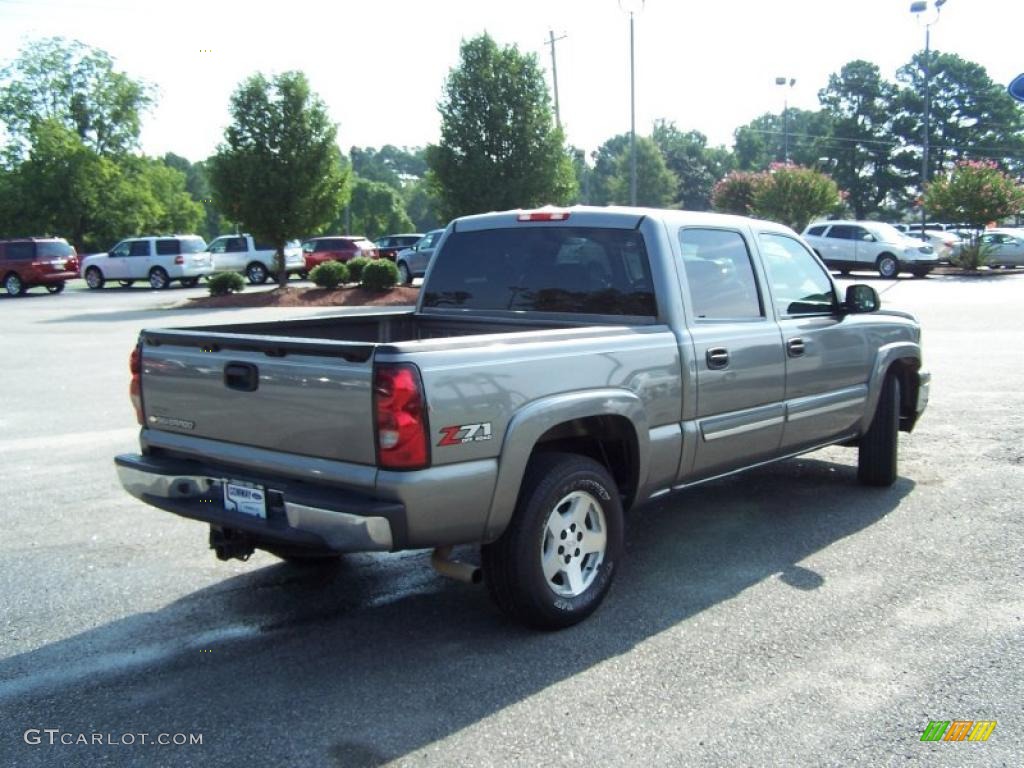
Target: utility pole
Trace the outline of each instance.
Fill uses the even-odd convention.
[[[561,129],[559,96],[558,85],[556,55],[556,51],[555,42],[566,39],[567,35],[564,34],[556,38],[554,34],[553,30],[549,30],[549,39],[545,44],[550,45],[551,51],[554,100],[556,123],[557,127]]]

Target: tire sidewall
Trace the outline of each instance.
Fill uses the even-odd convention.
[[[878,263],[878,270],[881,276],[885,278],[894,278],[898,276],[900,267],[898,261],[895,257],[888,255],[884,255],[879,258]],[[891,271],[887,271],[884,267],[885,263],[890,263],[893,265]]]
[[[15,274],[9,274],[4,280],[4,290],[11,296],[17,296],[24,292],[24,285],[19,276]]]
[[[150,271],[149,276],[149,283],[151,287],[156,290],[161,290],[166,289],[169,285],[169,278],[164,270],[158,267]]]
[[[623,548],[623,517],[621,503],[614,485],[607,485],[609,477],[585,467],[581,467],[564,476],[559,482],[542,481],[529,496],[523,510],[527,521],[517,555],[523,565],[523,574],[526,578],[537,609],[556,621],[563,619],[567,623],[573,623],[595,610],[608,590],[619,565]],[[605,554],[592,583],[581,595],[570,597],[559,595],[551,589],[542,571],[541,555],[547,522],[555,504],[574,491],[583,491],[595,498],[601,506],[607,530]]]

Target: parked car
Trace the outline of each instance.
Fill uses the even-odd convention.
[[[925,241],[932,246],[939,260],[945,262],[951,261],[959,256],[964,246],[963,238],[955,232],[950,230],[925,230]],[[918,238],[916,234],[911,237]]]
[[[89,289],[101,289],[108,280],[117,280],[123,286],[128,287],[138,280],[146,280],[154,290],[167,288],[174,279],[186,287],[195,286],[201,277],[208,276],[214,272],[213,260],[203,239],[195,235],[175,235],[171,236],[149,236],[128,238],[120,242],[108,252],[87,256],[82,263],[82,274]]]
[[[846,274],[854,270],[877,270],[882,277],[893,278],[903,271],[909,271],[918,277],[924,277],[939,263],[933,247],[899,231],[890,224],[866,221],[819,221],[811,224],[804,229],[803,236],[830,269],[834,269]]]
[[[264,284],[270,276],[276,278],[274,270],[276,250],[273,245],[256,242],[250,234],[219,236],[209,244],[208,249],[213,259],[213,264],[216,271],[232,271],[244,273],[251,284]],[[296,241],[292,241],[284,247],[285,268],[288,275],[305,273],[305,264],[300,243]]]
[[[378,251],[374,243],[362,236],[328,236],[311,238],[302,243],[302,251],[304,259],[305,269],[307,273],[320,264],[329,261],[346,262],[356,257],[373,258],[378,258]]]
[[[396,257],[396,263],[399,274],[399,282],[403,284],[411,284],[414,277],[423,277],[426,272],[444,229],[435,229],[427,233],[411,247],[400,252]]]
[[[414,245],[423,237],[423,233],[411,233],[409,234],[400,234],[390,235],[379,238],[375,241],[380,257],[395,261],[398,253],[402,250],[410,247]]]
[[[379,309],[357,315],[142,331],[132,353],[130,395],[141,430],[139,452],[115,457],[119,479],[128,493],[165,512],[206,523],[218,559],[247,558],[257,547],[297,562],[350,552],[435,548],[430,562],[442,573],[473,582],[483,578],[500,609],[526,624],[553,630],[580,622],[601,604],[626,555],[624,513],[677,490],[830,445],[857,447],[857,478],[868,486],[891,486],[898,478],[898,436],[913,429],[929,399],[930,375],[922,366],[920,325],[909,313],[882,309],[877,291],[868,284],[850,285],[842,295],[822,263],[793,231],[776,223],[710,213],[579,206],[564,210],[509,211],[459,218],[443,234],[414,310]],[[480,566],[451,559],[453,545],[480,544]],[[836,492],[855,506],[868,500],[849,484],[843,467]],[[138,540],[156,518],[142,515],[124,538]],[[792,493],[822,493],[822,475]]]
[[[978,238],[989,266],[1015,267],[1024,265],[1024,230],[1009,228],[999,228],[986,231]]]
[[[59,293],[64,289],[66,280],[78,278],[78,262],[75,250],[65,239],[50,237],[29,237],[0,240],[0,273],[3,277],[4,290],[11,296],[19,296],[34,286],[43,286],[51,293]]]

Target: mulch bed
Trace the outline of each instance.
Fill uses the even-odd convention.
[[[357,287],[331,289],[287,287],[283,289],[262,290],[253,292],[245,291],[224,296],[208,296],[192,298],[179,304],[174,308],[227,308],[345,306],[367,306],[411,305],[416,303],[419,292],[418,287],[396,286],[388,291],[380,292]]]

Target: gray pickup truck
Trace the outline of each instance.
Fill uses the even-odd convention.
[[[920,328],[910,314],[880,310],[878,294],[868,285],[851,285],[842,298],[821,262],[795,232],[774,223],[724,215],[644,209],[575,207],[485,214],[456,219],[446,229],[414,310],[141,332],[131,360],[131,394],[141,426],[141,453],[115,458],[121,482],[130,493],[151,505],[210,525],[212,546],[220,558],[247,557],[256,547],[296,561],[348,552],[435,548],[431,562],[446,574],[485,582],[501,610],[541,629],[570,626],[590,614],[606,595],[623,555],[624,511],[697,483],[834,444],[858,447],[858,478],[867,485],[888,486],[897,478],[897,432],[911,430],[927,404],[930,376],[921,367]],[[481,568],[451,559],[451,547],[481,544]]]

